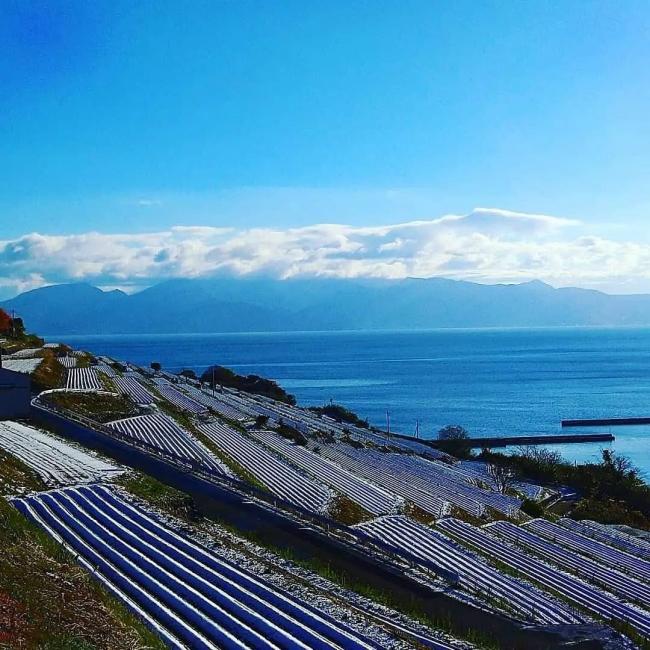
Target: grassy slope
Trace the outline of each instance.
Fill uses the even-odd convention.
[[[58,407],[84,416],[98,422],[103,423],[118,419],[140,415],[142,411],[127,397],[122,395],[118,396],[90,393],[66,392],[56,392],[45,397],[45,401],[51,402]]]
[[[44,359],[35,371],[31,375],[34,389],[39,391],[63,387],[65,383],[65,369],[56,356],[54,350],[48,349],[44,349],[42,355]]]

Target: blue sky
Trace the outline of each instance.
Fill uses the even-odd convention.
[[[650,209],[650,3],[627,2],[155,2],[6,2],[0,4],[0,164],[0,245],[12,243],[11,251],[0,252],[0,271],[16,280],[5,291],[65,279],[87,279],[104,284],[139,284],[159,279],[154,272],[136,277],[127,269],[107,271],[41,273],[38,260],[16,267],[16,243],[31,233],[53,237],[98,233],[123,236],[171,231],[176,226],[230,227],[240,232],[263,228],[283,231],[326,223],[369,228],[436,219],[449,214],[472,216],[477,205],[580,221],[582,229],[554,235],[554,245],[591,237],[621,246],[650,242],[647,225]],[[636,251],[638,266],[600,278],[582,268],[544,275],[557,284],[573,283],[619,291],[650,290],[650,282],[637,271],[647,260],[645,250]],[[474,273],[473,279],[492,281],[543,275],[539,258],[535,266],[505,273]],[[499,241],[512,239],[512,233],[500,230]]]

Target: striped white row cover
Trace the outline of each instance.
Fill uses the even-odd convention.
[[[65,356],[61,357],[58,357],[58,361],[67,369],[75,368],[77,365],[77,358],[69,356]]]
[[[461,587],[491,604],[495,602],[513,609],[521,619],[550,624],[568,624],[582,621],[580,615],[574,612],[568,607],[555,601],[530,585],[502,573],[469,551],[453,543],[450,539],[428,527],[401,516],[387,516],[356,526],[361,531],[403,552],[408,556],[418,558],[436,564],[459,574]]]
[[[462,460],[455,464],[453,467],[459,474],[469,480],[477,480],[490,485],[494,489],[494,481],[488,472],[488,464],[482,461]],[[537,500],[543,495],[544,489],[538,485],[523,481],[514,481],[512,484],[513,488],[530,499]]]
[[[156,402],[155,398],[139,381],[135,376],[129,375],[125,375],[123,376],[116,376],[113,380],[116,387],[119,392],[130,397],[138,404],[152,404]]]
[[[481,517],[485,512],[484,505],[457,492],[446,485],[429,483],[423,486],[417,484],[417,477],[402,473],[398,476],[390,465],[386,465],[382,457],[378,463],[373,451],[366,449],[356,449],[346,444],[320,444],[309,440],[308,447],[353,473],[411,501],[418,507],[437,518],[448,514],[449,504],[459,507],[477,517]],[[389,458],[400,456],[399,454],[380,454]]]
[[[389,437],[382,433],[377,433],[364,428],[354,427],[351,430],[360,441],[368,441],[378,445],[386,445],[397,448],[402,451],[419,454],[431,459],[448,459],[451,457],[444,452],[435,449],[418,441],[401,438],[394,436]]]
[[[268,488],[270,492],[287,501],[314,512],[325,512],[333,494],[324,486],[301,474],[258,443],[227,426],[217,423],[200,425],[199,429],[223,451]]]
[[[157,521],[145,511],[132,505],[101,485],[49,492],[11,501],[16,508],[36,522],[71,551],[72,555],[149,624],[170,648],[205,650],[280,650],[380,650],[380,646],[312,606],[278,590],[252,573],[247,572]]]
[[[256,409],[254,401],[243,393],[237,394],[231,390],[224,390],[215,394],[215,399],[233,408],[240,414],[240,417],[254,419],[261,413]]]
[[[158,390],[161,395],[172,404],[185,411],[196,414],[206,412],[206,407],[181,392],[169,383],[164,380],[156,379],[155,381]]]
[[[376,515],[386,514],[397,511],[403,504],[403,500],[346,470],[336,464],[325,459],[302,446],[290,442],[278,435],[268,431],[251,431],[252,435],[266,445],[286,458],[293,464],[323,483],[337,490],[356,502],[369,512]]]
[[[563,518],[558,523],[569,529],[607,544],[646,560],[650,560],[650,542],[646,540],[630,535],[615,528],[596,522],[588,520],[580,521]]]
[[[218,397],[218,392],[213,396],[191,385],[184,385],[183,390],[192,398],[204,406],[213,410],[224,417],[233,420],[238,420],[242,421],[247,419],[247,415],[240,410],[230,405],[226,402]]]
[[[110,378],[113,378],[117,376],[117,374],[113,368],[109,365],[104,363],[100,363],[95,366],[98,372],[100,372],[104,374]]]
[[[96,370],[90,367],[84,368],[72,368],[67,371],[66,389],[89,390],[103,390],[104,387]]]
[[[186,462],[191,462],[217,474],[230,475],[228,468],[205,447],[201,442],[197,440],[187,431],[179,426],[174,420],[163,414],[155,413],[114,421],[108,424],[109,427],[154,447],[158,449],[165,454]]]
[[[603,543],[580,534],[559,525],[543,519],[535,519],[525,524],[528,529],[547,538],[582,554],[598,559],[598,561],[650,582],[650,562],[646,561]]]
[[[42,348],[25,348],[6,356],[5,358],[10,359],[24,359],[36,357],[42,355]]]
[[[650,605],[650,586],[636,579],[632,576],[626,575],[591,558],[581,555],[539,536],[524,528],[505,521],[500,521],[485,525],[485,531],[499,536],[508,542],[524,548],[527,552],[573,573],[586,581],[598,583],[602,588],[617,594],[630,602],[644,603],[646,607]]]
[[[507,515],[516,515],[522,502],[515,497],[476,487],[473,483],[469,483],[448,464],[436,461],[430,461],[417,456],[401,454],[392,454],[388,457],[380,452],[371,451],[376,460],[385,466],[391,468],[394,473],[414,482],[420,489],[427,489],[428,485],[444,486],[456,492],[458,496],[473,500]]]
[[[560,594],[566,599],[608,621],[623,622],[630,625],[642,635],[650,639],[650,614],[631,605],[622,602],[618,599],[577,578],[533,557],[471,525],[452,518],[440,521],[438,527],[445,532],[452,535],[464,544],[471,545],[492,560],[503,563],[551,592]]]
[[[108,479],[121,473],[122,468],[108,463],[73,446],[49,434],[19,423],[3,420],[0,424],[0,446],[32,468],[48,486],[59,486]]]
[[[30,358],[28,359],[3,359],[2,363],[2,367],[10,371],[29,374],[35,371],[42,362],[44,358]]]

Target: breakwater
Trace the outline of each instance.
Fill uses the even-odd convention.
[[[500,437],[481,437],[468,439],[467,442],[473,448],[483,448],[553,444],[580,443],[607,442],[612,442],[616,438],[610,433],[587,433],[585,434],[532,435],[524,436]],[[417,439],[420,442],[436,448],[442,441],[434,440]],[[416,440],[416,438],[408,436],[398,436],[401,437]]]
[[[650,424],[650,417],[619,417],[615,418],[576,419],[561,420],[561,427],[574,427],[597,426],[619,426],[642,425],[646,425]]]

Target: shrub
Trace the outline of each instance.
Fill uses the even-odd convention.
[[[532,517],[537,518],[542,517],[545,513],[544,509],[540,503],[531,499],[527,498],[522,501],[521,510],[526,514]]]

